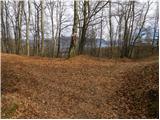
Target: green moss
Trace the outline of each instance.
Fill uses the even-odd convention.
[[[18,108],[18,105],[15,103],[10,104],[8,107],[3,108],[2,106],[2,118],[11,118]]]
[[[69,54],[70,54],[70,57],[74,57],[75,55],[75,48],[71,48],[71,50]]]

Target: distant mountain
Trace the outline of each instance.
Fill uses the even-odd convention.
[[[60,42],[61,48],[66,49],[64,48],[69,48],[70,47],[71,37],[62,36]]]
[[[110,43],[108,43],[110,42],[103,39],[96,39],[96,47],[99,47],[101,41],[101,47],[105,47],[109,46]]]
[[[61,39],[61,43],[60,43],[62,48],[69,48],[70,45],[71,37],[62,36]],[[110,42],[103,39],[98,39],[97,37],[96,42],[96,47],[100,47],[99,46],[101,40],[101,47],[105,47],[109,46],[110,43],[108,43]],[[88,39],[86,42],[85,46],[87,47],[91,47],[91,40]]]
[[[62,36],[60,40],[60,48],[64,50],[69,48],[70,46],[71,37],[66,36]],[[108,40],[97,38],[95,44],[95,48],[96,47],[98,48],[100,44],[101,41],[101,47],[104,48],[102,47],[106,47],[110,46],[110,40]],[[93,40],[91,39],[87,39],[85,45],[85,47],[91,47],[91,44],[94,44]],[[52,46],[51,42],[52,44],[52,39],[45,39],[44,44],[44,46],[49,46],[47,45]],[[147,40],[143,38],[144,39],[139,40],[141,41],[137,40],[136,44],[142,43],[146,44],[144,43],[148,43],[148,42]],[[113,45],[117,46],[118,44],[118,41],[117,40],[113,40]],[[30,42],[31,47],[32,46],[34,42],[32,39]],[[22,44],[25,45],[25,40],[21,40],[23,41]],[[123,43],[122,39],[121,41],[119,41],[121,45]],[[132,46],[132,43],[131,44]]]

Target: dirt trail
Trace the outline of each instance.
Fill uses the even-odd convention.
[[[69,59],[58,59],[60,58],[53,59],[37,57],[31,57],[21,56],[6,54],[2,54],[2,65],[1,63],[2,71],[2,118],[148,118],[147,114],[148,114],[147,108],[148,102],[147,96],[147,92],[152,89],[158,89],[158,61],[157,57],[153,57],[147,60],[142,60],[136,61],[124,59],[115,61],[116,60],[100,59],[96,58],[87,56],[78,56],[74,58]],[[141,105],[141,104],[145,98],[146,102]]]

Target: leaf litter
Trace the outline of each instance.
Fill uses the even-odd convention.
[[[97,58],[84,55],[77,56],[71,59],[59,58],[53,58],[53,59],[42,57],[31,57],[6,54],[2,54],[1,64],[2,72],[1,78],[2,103],[1,107],[2,111],[2,118],[158,118],[156,105],[159,104],[157,98],[153,99],[157,94],[159,88],[158,81],[159,83],[158,70],[158,57],[152,57],[141,60],[119,59],[117,60],[101,58]]]

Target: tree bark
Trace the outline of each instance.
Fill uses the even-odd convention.
[[[111,1],[109,1],[109,28],[111,29],[109,29],[110,43],[110,53],[109,57],[113,58],[112,57],[113,53],[112,50],[113,42],[112,29],[112,23],[111,18],[112,20],[111,10],[112,12],[111,7]]]
[[[42,38],[41,43],[41,54],[43,57],[44,53],[44,2],[45,1],[41,0],[41,34]]]
[[[82,54],[84,49],[85,41],[86,38],[85,37],[87,29],[87,20],[88,22],[87,13],[87,8],[89,5],[89,1],[84,1],[83,8],[84,6],[83,15],[84,16],[83,23],[82,32],[81,39],[79,45],[79,54]]]
[[[77,36],[77,26],[78,22],[77,15],[78,17],[77,8],[77,2],[78,1],[74,0],[74,21],[72,31],[71,41],[69,51],[68,57],[70,57],[74,56],[76,51],[75,52],[76,48]]]
[[[2,30],[1,34],[1,38],[2,42],[1,41],[2,45],[1,44],[2,48],[2,52],[5,52],[6,42],[6,35],[5,30],[6,32],[5,28],[4,15],[4,4],[2,0],[1,2],[1,30]]]
[[[101,28],[100,35],[100,41],[99,45],[98,56],[100,57],[101,48],[102,38],[102,34],[103,30],[102,29],[103,25],[102,27],[103,23],[103,9],[101,15],[101,20],[100,24]]]
[[[21,46],[22,48],[21,43],[21,36],[22,38],[21,34],[22,22],[23,9],[24,5],[24,1],[19,1],[18,5],[18,9],[17,22],[18,23],[17,26],[17,36],[18,34],[17,39],[17,45],[16,54],[20,54],[21,50]]]
[[[30,1],[28,1],[28,19],[26,16],[26,52],[27,56],[30,56],[30,46],[29,43],[30,45],[29,40],[29,33],[30,19],[30,15],[31,11],[30,6]]]
[[[62,16],[61,5],[61,1],[59,1],[59,11],[60,9],[59,14],[59,22],[57,28],[58,26],[58,42],[57,55],[56,57],[59,57],[60,51],[60,46],[61,40],[60,42],[61,38],[61,28],[62,20]],[[57,11],[58,13],[58,10]],[[57,15],[58,15],[58,14],[57,13]]]
[[[137,35],[134,39],[133,42],[133,44],[130,50],[130,55],[129,56],[131,57],[135,44],[141,33],[145,23],[148,12],[151,4],[150,5],[149,0],[147,4],[147,9],[145,13],[143,18],[142,25],[141,25]]]

